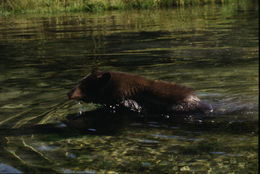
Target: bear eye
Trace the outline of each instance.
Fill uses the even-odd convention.
[[[94,86],[95,86],[96,81],[93,79],[89,77],[84,79],[83,79],[80,84],[80,88],[83,90],[89,89],[93,87]]]

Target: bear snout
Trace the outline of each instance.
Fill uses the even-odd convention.
[[[68,92],[67,95],[69,99],[72,99],[72,96],[73,90],[72,90]]]
[[[69,99],[76,100],[81,100],[83,97],[82,93],[79,87],[77,85],[76,87],[71,90],[71,91],[67,93]]]

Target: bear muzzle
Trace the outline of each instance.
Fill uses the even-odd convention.
[[[71,91],[67,93],[69,99],[76,100],[81,100],[83,97],[82,93],[79,87],[77,85],[76,87],[71,90]]]

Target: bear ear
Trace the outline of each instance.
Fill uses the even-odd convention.
[[[103,72],[102,76],[101,76],[98,78],[100,83],[102,84],[106,84],[110,79],[111,78],[111,74],[108,72],[104,73]]]

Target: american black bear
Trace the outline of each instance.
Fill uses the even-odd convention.
[[[105,72],[98,69],[94,68],[90,74],[79,82],[68,94],[69,99],[79,100],[101,104],[105,104],[107,106],[122,106],[131,110],[139,112],[174,113],[208,113],[213,112],[212,106],[201,101],[196,95],[194,90],[179,84],[156,80],[147,79],[138,75],[134,75],[122,72],[110,71]]]

